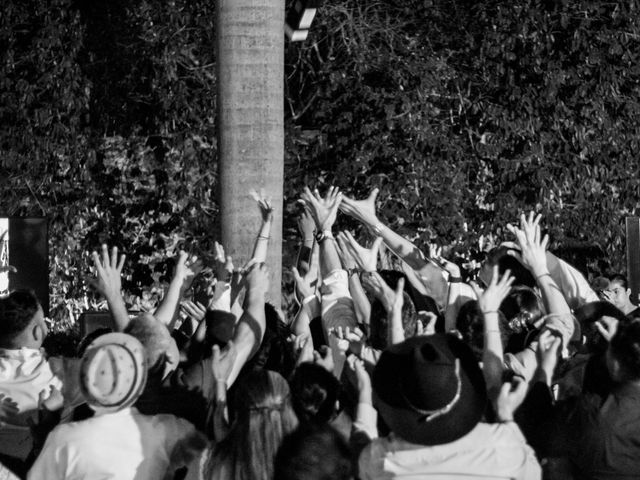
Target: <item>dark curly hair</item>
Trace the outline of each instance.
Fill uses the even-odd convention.
[[[0,299],[0,341],[3,343],[9,343],[12,341],[28,327],[39,308],[39,302],[33,291],[29,290],[16,290],[9,295]]]
[[[340,388],[340,383],[336,377],[321,366],[310,363],[302,363],[295,371],[290,380],[290,385],[292,397],[292,404],[298,418],[303,423],[325,424],[329,422],[336,413],[336,402],[339,398]]]

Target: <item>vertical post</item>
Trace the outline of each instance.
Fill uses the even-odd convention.
[[[631,299],[633,303],[637,305],[640,299],[640,217],[626,217],[626,237],[627,259],[627,276],[631,290]]]
[[[284,24],[285,5],[283,0],[217,0],[217,63],[219,186],[221,225],[223,246],[233,257],[236,265],[243,264],[251,253],[260,223],[259,209],[249,194],[250,190],[262,188],[271,199],[274,207],[274,216],[267,263],[271,273],[270,300],[279,308],[281,303],[282,223],[284,164]]]

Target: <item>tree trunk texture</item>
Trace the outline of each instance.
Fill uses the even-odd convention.
[[[237,268],[249,259],[261,220],[258,206],[248,192],[263,189],[274,205],[274,218],[269,246],[268,265],[271,275],[269,300],[279,309],[281,302],[283,178],[284,174],[284,21],[285,8],[283,0],[217,0],[218,134],[219,174],[222,240],[225,248],[233,257]]]

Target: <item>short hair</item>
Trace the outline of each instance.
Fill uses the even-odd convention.
[[[149,373],[163,373],[167,353],[172,347],[174,341],[165,325],[161,323],[150,314],[141,314],[130,321],[129,324],[125,327],[124,332],[136,338],[144,346],[145,350]]]
[[[290,385],[292,397],[292,405],[300,423],[310,423],[321,424],[328,423],[336,413],[335,405],[339,397],[340,389],[340,383],[334,375],[321,366],[306,362],[298,366],[290,381]]]
[[[460,335],[463,342],[470,347],[475,357],[479,362],[482,361],[484,346],[484,323],[483,314],[476,300],[469,300],[462,305],[459,310],[456,319],[456,329]],[[499,312],[499,328],[502,342],[505,346],[509,340],[509,333],[506,326],[506,322],[503,313]]]
[[[615,359],[619,362],[626,374],[631,378],[635,380],[640,379],[640,321],[636,320],[626,324],[619,325],[618,329],[610,343],[610,350]]]
[[[18,336],[27,329],[40,306],[38,300],[33,291],[29,290],[16,290],[5,297],[0,299],[0,339],[4,342],[11,342]]]
[[[523,285],[532,288],[536,287],[536,280],[528,269],[515,257],[507,252],[513,249],[510,249],[504,246],[499,246],[489,251],[485,261],[488,265],[493,266],[498,265],[500,275],[503,275],[506,270],[510,270],[511,274],[515,279],[514,286],[519,285]]]
[[[609,283],[615,282],[619,283],[625,290],[625,291],[629,288],[628,285],[628,281],[627,277],[622,274],[613,274],[609,279]]]
[[[354,469],[351,459],[351,452],[348,444],[339,432],[327,425],[321,426],[302,425],[284,438],[275,459],[274,478],[281,480],[348,480],[354,478],[353,473]]]
[[[370,322],[370,335],[369,340],[372,347],[379,350],[383,350],[387,348],[388,336],[388,312],[380,300],[376,299],[371,303]],[[404,290],[403,295],[402,324],[405,337],[408,338],[415,336],[417,329],[418,315],[413,301],[408,293]]]

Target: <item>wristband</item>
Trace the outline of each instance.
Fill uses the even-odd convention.
[[[551,277],[550,273],[543,273],[545,274],[538,275],[536,278],[536,280],[538,280],[542,278],[543,277],[547,276]]]
[[[362,271],[361,269],[357,268],[350,268],[346,270],[349,278],[350,277],[355,274],[356,275],[361,273]]]
[[[317,243],[319,244],[328,239],[334,239],[334,237],[331,230],[324,230],[322,231],[317,233],[315,238],[316,238]]]
[[[462,278],[460,277],[451,277],[453,276],[449,277],[448,281],[450,284],[453,283],[462,283]]]
[[[482,314],[485,315],[493,314],[497,314],[500,313],[496,310],[491,310],[493,311],[482,311]]]
[[[258,237],[258,239],[263,239],[267,240],[271,237],[270,236],[266,236],[259,234]]]
[[[373,232],[377,235],[375,236],[380,236],[382,231],[383,230],[387,227],[381,222],[379,222],[374,226],[372,228]]]
[[[305,304],[309,303],[315,299],[317,299],[317,297],[315,294],[311,294],[303,299],[301,303],[301,305],[305,305]]]

